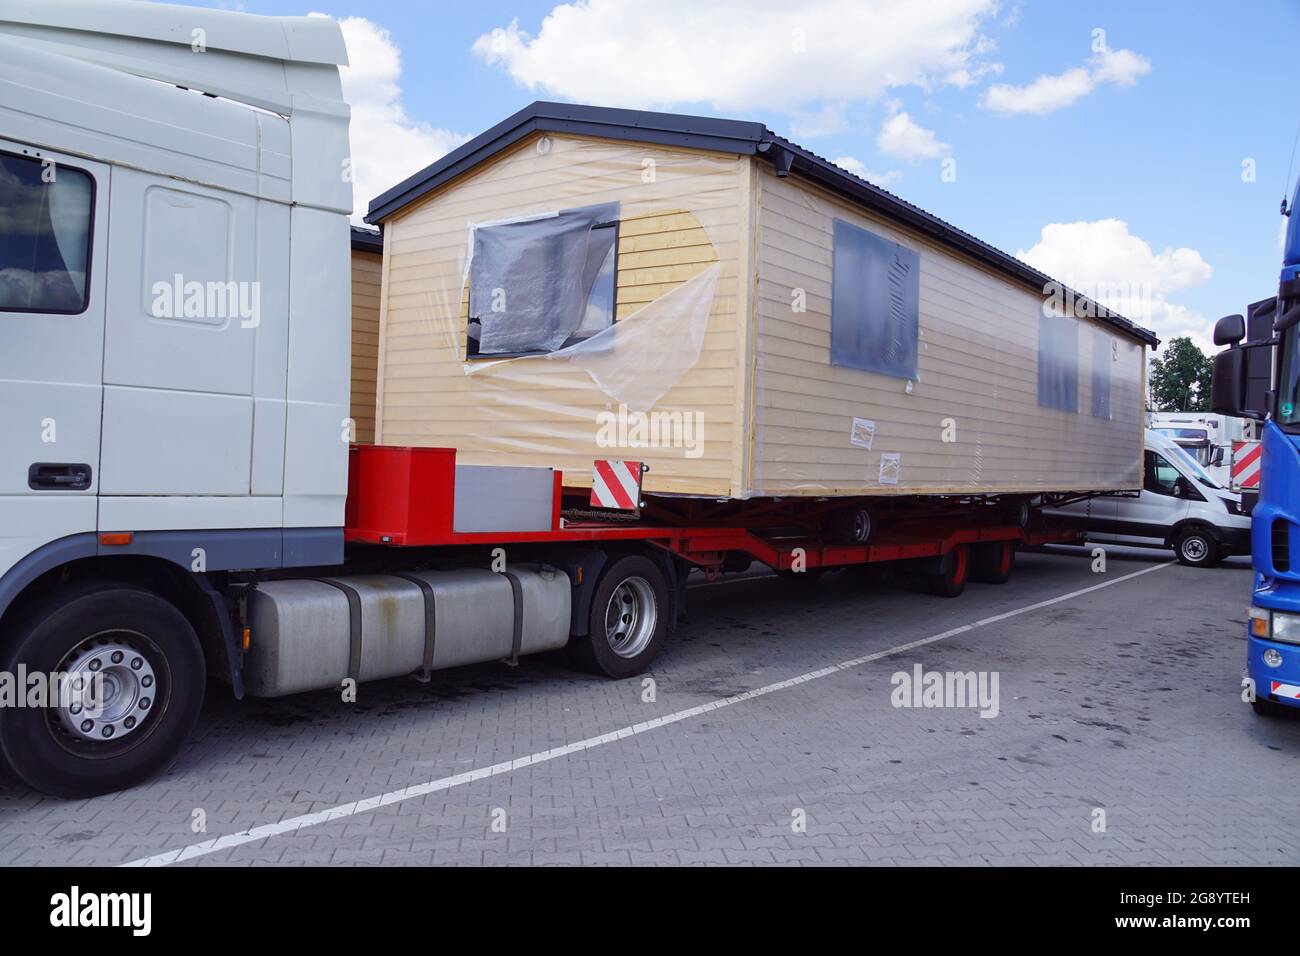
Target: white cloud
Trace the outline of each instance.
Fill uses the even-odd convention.
[[[343,93],[352,110],[350,130],[354,205],[353,221],[360,222],[372,199],[466,141],[470,137],[410,119],[403,107],[401,85],[401,54],[388,31],[363,18],[349,17],[340,21],[351,65],[341,69]]]
[[[1150,328],[1164,341],[1176,335],[1190,335],[1203,350],[1212,351],[1209,319],[1167,298],[1170,294],[1205,285],[1214,271],[1197,250],[1188,247],[1168,248],[1156,253],[1147,241],[1131,233],[1125,220],[1109,219],[1048,224],[1042,228],[1039,241],[1031,249],[1016,251],[1016,257],[1079,292],[1084,293],[1140,325]]]
[[[985,108],[1005,115],[1026,114],[1043,115],[1072,104],[1106,83],[1124,86],[1134,85],[1138,78],[1150,72],[1151,66],[1148,59],[1127,49],[1106,50],[1089,59],[1086,66],[1073,68],[1056,75],[1043,75],[1024,86],[997,84],[990,86],[980,104]]]
[[[951,151],[951,146],[938,140],[934,131],[924,128],[911,119],[907,112],[899,112],[887,120],[882,126],[877,138],[877,147],[882,153],[902,160],[933,159],[948,155]]]
[[[659,0],[655,4],[606,0],[579,0],[557,6],[545,17],[536,36],[525,32],[516,20],[479,37],[472,50],[487,63],[499,66],[529,90],[580,102],[643,108],[702,103],[724,110],[773,109],[792,114],[821,102],[869,99],[895,87],[965,81],[988,70],[982,57],[992,47],[979,33],[980,24],[997,11],[997,0],[934,0],[900,3],[889,0],[810,0],[796,5],[779,0]]]
[[[833,164],[877,186],[884,188],[901,180],[902,174],[900,170],[892,170],[885,173],[876,173],[868,170],[862,162],[853,156],[842,156],[830,160]]]

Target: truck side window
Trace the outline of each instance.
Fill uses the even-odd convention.
[[[1147,449],[1144,460],[1144,489],[1153,493],[1168,496],[1175,496],[1180,476],[1178,470],[1173,466],[1161,455]]]
[[[912,380],[917,376],[920,253],[840,219],[833,220],[833,250],[830,364]]]
[[[94,182],[85,171],[47,161],[0,152],[0,312],[24,312],[77,314],[87,307]]]
[[[467,357],[545,354],[580,342],[611,326],[614,320],[619,206],[615,203],[567,210],[548,215],[473,227],[467,333]]]

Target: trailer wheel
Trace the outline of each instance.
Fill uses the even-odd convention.
[[[970,556],[968,546],[959,544],[946,554],[939,563],[939,569],[926,576],[927,589],[932,593],[945,597],[957,597],[962,593],[969,577],[970,567]]]
[[[875,516],[870,508],[863,506],[844,509],[835,513],[831,520],[831,530],[833,538],[839,543],[849,545],[862,545],[868,543],[873,533],[875,524]]]
[[[21,615],[3,654],[4,668],[14,674],[21,664],[28,674],[65,674],[58,700],[45,707],[7,707],[0,710],[0,751],[14,772],[28,785],[50,795],[73,798],[86,797],[124,789],[143,781],[170,762],[194,727],[202,704],[206,681],[204,656],[194,629],[177,608],[153,592],[121,583],[86,582],[59,590]],[[98,704],[76,692],[91,681],[103,690]]]
[[[668,633],[670,604],[667,582],[661,569],[651,559],[638,555],[629,555],[616,560],[605,571],[593,597],[587,636],[573,638],[569,644],[574,661],[586,670],[616,679],[630,677],[643,671],[656,656]]]
[[[971,579],[978,582],[999,585],[1009,581],[1014,564],[1015,549],[1012,541],[984,542],[974,546],[971,556]]]
[[[1211,532],[1201,526],[1194,526],[1183,531],[1175,541],[1174,548],[1177,559],[1181,564],[1196,567],[1212,567],[1218,564],[1221,558],[1217,540]]]

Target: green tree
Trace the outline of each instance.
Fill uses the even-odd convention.
[[[1162,356],[1153,358],[1150,364],[1149,384],[1152,407],[1157,411],[1208,411],[1210,407],[1210,387],[1213,363],[1194,343],[1189,337],[1175,337],[1168,342]]]

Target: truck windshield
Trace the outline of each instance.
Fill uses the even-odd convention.
[[[1280,345],[1281,353],[1279,363],[1278,396],[1275,412],[1275,419],[1278,424],[1284,427],[1300,425],[1300,365],[1297,361],[1297,349],[1300,326],[1294,326],[1282,333]]]
[[[1177,464],[1193,476],[1200,483],[1213,489],[1223,490],[1223,486],[1216,481],[1181,447],[1171,444],[1168,448],[1162,449],[1162,453],[1166,455]]]

